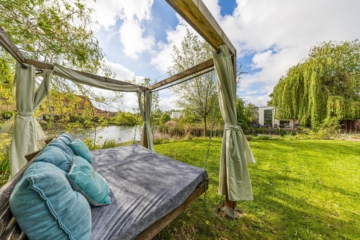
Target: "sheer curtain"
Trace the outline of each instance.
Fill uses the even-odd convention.
[[[221,45],[219,54],[215,51],[213,52],[214,62],[216,72],[218,91],[219,89],[219,102],[221,114],[225,123],[220,160],[219,187],[219,194],[224,195],[228,194],[229,200],[233,201],[244,200],[252,200],[253,198],[252,188],[247,163],[255,163],[255,160],[248,143],[241,129],[237,124],[236,103],[236,86],[233,65],[229,49],[226,45]]]

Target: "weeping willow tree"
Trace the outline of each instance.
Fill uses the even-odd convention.
[[[310,124],[315,128],[328,122],[343,120],[352,120],[360,117],[360,41],[356,40],[351,42],[324,42],[312,48],[307,59],[295,66],[289,69],[286,75],[280,79],[273,92],[270,96],[273,99],[268,103],[276,108],[276,113],[275,117],[279,119],[299,119],[302,125]]]

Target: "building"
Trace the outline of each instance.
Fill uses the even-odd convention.
[[[275,116],[274,108],[271,106],[260,106],[262,107],[258,107],[259,115],[258,123],[262,126],[278,127],[282,127],[293,128],[298,126],[299,124],[299,120],[297,119],[275,119],[274,114]]]
[[[271,106],[262,106],[258,107],[259,114],[257,115],[259,116],[258,123],[262,126],[269,126],[274,127],[275,123],[273,107]]]

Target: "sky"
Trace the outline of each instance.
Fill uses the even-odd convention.
[[[360,38],[360,0],[354,0],[246,0],[202,0],[237,50],[237,57],[243,66],[243,71],[248,73],[243,76],[237,95],[245,100],[258,106],[266,106],[274,87],[282,76],[286,75],[287,70],[307,57],[310,48],[324,41],[352,41]],[[179,46],[186,33],[186,29],[196,33],[164,0],[133,0],[129,1],[107,0],[86,0],[87,6],[94,9],[92,17],[92,28],[106,56],[104,60],[116,75],[116,79],[123,80],[130,79],[134,77],[139,81],[145,77],[155,80],[160,81],[168,77],[167,72],[172,63],[171,54],[173,45]],[[162,110],[178,109],[175,96],[165,90],[160,92],[160,106]],[[136,97],[128,95],[121,104],[121,110],[128,111],[137,107]]]

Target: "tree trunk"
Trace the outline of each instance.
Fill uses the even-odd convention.
[[[205,116],[203,117],[204,123],[204,137],[206,137],[207,129],[207,117]]]

